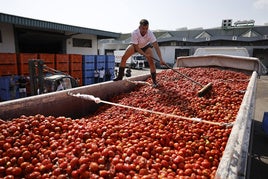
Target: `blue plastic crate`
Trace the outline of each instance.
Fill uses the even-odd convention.
[[[106,55],[97,55],[95,61],[97,63],[105,63],[106,59]]]
[[[2,76],[4,77],[0,77],[0,97],[2,101],[11,100],[10,85],[10,80],[11,76]],[[19,92],[18,85],[16,85],[15,88],[16,88],[15,95],[15,99],[19,98]],[[14,77],[14,81],[17,82],[19,78],[19,76],[15,75]]]
[[[94,55],[83,55],[82,58],[83,63],[95,63],[95,60],[96,56]]]
[[[262,127],[266,135],[268,135],[268,112],[264,112],[262,124]]]
[[[4,86],[2,77],[0,77],[0,91],[2,88],[2,86]]]
[[[94,69],[90,69],[92,70],[84,70],[83,73],[83,77],[87,78],[90,77],[94,77]]]
[[[94,77],[85,77],[83,78],[83,82],[84,84],[82,85],[89,85],[94,84]]]
[[[10,86],[10,80],[11,76],[2,76],[4,77],[0,77],[0,89],[9,90]],[[16,81],[17,82],[19,78],[19,76],[15,75],[14,77],[14,81]]]
[[[2,76],[4,77],[0,77],[0,88],[4,90],[9,90],[10,82],[10,78],[12,77],[8,76]]]
[[[106,63],[115,63],[115,56],[113,55],[106,55]]]
[[[9,90],[7,90],[1,89],[0,93],[0,97],[2,101],[5,101],[10,100],[10,95],[11,97]]]
[[[95,67],[95,63],[87,62],[88,63],[83,63],[82,68],[84,69],[82,70],[86,70],[91,69],[89,70],[93,69],[94,71]]]
[[[115,68],[115,63],[106,63],[106,68]]]
[[[11,100],[11,94],[9,90],[5,90],[1,89],[0,92],[0,99],[3,101]],[[19,97],[19,91],[20,90],[16,89],[15,99],[18,99]]]
[[[99,62],[96,64],[96,67],[99,71],[102,67],[105,68],[105,62]]]

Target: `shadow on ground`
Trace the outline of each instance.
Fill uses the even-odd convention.
[[[259,121],[257,121],[253,120],[252,128],[253,126],[252,134],[253,136],[251,152],[249,156],[250,166],[250,172],[247,178],[252,179],[261,179],[268,178],[268,136],[264,131],[262,127],[262,123]]]

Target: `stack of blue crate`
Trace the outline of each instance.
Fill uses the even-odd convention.
[[[94,84],[94,71],[96,67],[95,61],[96,61],[95,55],[83,55],[82,58],[82,69],[83,81],[83,85],[87,85]]]
[[[3,76],[1,77],[0,78],[0,101],[3,101],[12,100],[12,95],[10,89],[10,84],[11,76]],[[18,86],[16,83],[15,89],[15,93],[13,98],[15,99],[19,98],[19,93]],[[16,75],[13,80],[17,83],[19,77]]]
[[[106,64],[105,68],[105,72],[109,71],[111,75],[111,78],[110,79],[106,79],[106,81],[107,81],[111,80],[115,78],[115,73],[114,75],[115,71],[115,56],[113,55],[106,55],[106,61],[105,65]]]

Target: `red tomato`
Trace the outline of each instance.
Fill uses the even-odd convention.
[[[99,166],[98,163],[94,162],[91,162],[89,166],[90,170],[94,172],[97,172],[99,170]]]

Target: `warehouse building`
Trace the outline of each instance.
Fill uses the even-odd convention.
[[[45,21],[22,17],[6,14],[0,13],[0,53],[48,53],[71,54],[87,54],[98,55],[98,40],[102,39],[111,38],[117,38],[121,35],[117,33],[105,31],[87,28],[68,25]]]
[[[177,57],[184,56],[193,55],[197,48],[208,47],[243,47],[248,50],[249,56],[258,58],[268,67],[268,25],[260,26],[256,26],[254,20],[242,21],[238,21],[233,23],[231,19],[226,19],[221,21],[223,22],[219,28],[205,29],[201,28],[195,29],[190,29],[182,28],[181,30],[173,31],[161,31],[153,32],[156,36],[160,46],[163,58],[170,63],[174,63]],[[118,50],[125,49],[130,41],[130,34],[121,34],[120,38],[116,39],[106,39],[100,40],[99,44],[101,53],[106,54],[112,53],[114,50]]]

